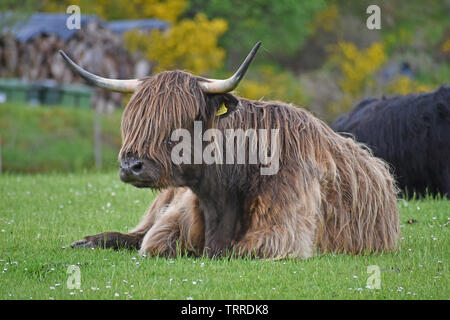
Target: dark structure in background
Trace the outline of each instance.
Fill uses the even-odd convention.
[[[94,105],[101,111],[111,111],[121,105],[122,95],[101,90],[95,90],[91,102],[91,90],[77,84],[83,84],[80,78],[76,76],[67,69],[57,51],[63,49],[84,66],[96,72],[116,78],[140,78],[150,75],[152,71],[152,63],[138,53],[132,53],[124,49],[123,34],[128,31],[136,29],[142,32],[150,32],[154,30],[165,30],[170,27],[170,23],[156,19],[125,20],[106,22],[94,15],[81,15],[80,29],[70,29],[65,25],[69,14],[49,13],[36,13],[31,16],[22,16],[12,19],[18,15],[11,12],[0,12],[0,78],[4,78],[0,84],[0,103],[5,100],[49,105],[60,104],[88,107]]]
[[[411,196],[415,192],[421,195],[425,194],[427,189],[431,194],[450,195],[450,85],[444,85],[434,92],[378,99],[372,98],[361,101],[349,114],[340,117],[331,127],[336,131],[342,133],[351,133],[357,141],[367,144],[372,150],[374,154],[390,163],[397,179],[399,187]]]

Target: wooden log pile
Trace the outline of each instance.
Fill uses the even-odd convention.
[[[0,78],[19,78],[23,80],[33,81],[53,79],[58,84],[85,84],[83,80],[69,69],[57,51],[62,49],[75,61],[84,68],[95,74],[110,78],[123,79],[141,77],[149,75],[151,71],[151,66],[149,62],[137,54],[132,54],[125,49],[122,36],[108,29],[98,21],[92,21],[87,23],[69,39],[65,41],[52,34],[44,34],[24,42],[18,41],[11,33],[0,35]],[[123,95],[96,88],[92,105],[101,111],[108,112],[122,105]]]

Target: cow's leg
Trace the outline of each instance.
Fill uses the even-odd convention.
[[[237,256],[244,257],[273,258],[273,259],[288,258],[299,258],[303,259],[311,257],[315,251],[315,245],[316,219],[312,215],[306,216],[304,211],[297,211],[295,214],[302,217],[298,219],[291,219],[291,223],[275,224],[271,221],[266,225],[257,227],[253,226],[245,235],[243,239],[234,246],[233,254]]]
[[[145,235],[155,222],[157,218],[171,202],[173,200],[176,193],[182,191],[173,188],[169,188],[161,192],[157,197],[146,213],[137,227],[128,233],[110,232],[106,232],[94,235],[84,237],[83,239],[76,241],[71,244],[71,248],[111,248],[116,250],[121,248],[128,249],[132,249],[136,250],[140,248],[143,239]]]
[[[140,255],[161,256],[167,256],[172,257],[176,256],[178,252],[182,254],[192,254],[197,256],[201,254],[204,246],[204,217],[198,205],[198,198],[189,189],[185,189],[185,191],[178,194],[162,215],[147,233],[144,238],[140,250]]]
[[[242,206],[238,198],[226,197],[223,193],[220,197],[204,193],[200,196],[196,193],[199,199],[200,206],[204,219],[204,238],[205,242],[204,247],[204,254],[209,257],[219,257],[227,254],[232,250],[232,246],[242,231],[244,223],[245,216],[240,214],[242,210]]]
[[[177,248],[177,243],[179,243],[180,235],[180,228],[178,222],[180,211],[169,211],[162,217],[155,224],[147,233],[143,238],[142,245],[139,251],[141,255],[175,257],[176,256]]]
[[[209,257],[218,257],[226,255],[232,251],[232,247],[235,240],[236,236],[240,231],[242,223],[240,223],[238,215],[237,216],[238,210],[233,210],[217,213],[212,210],[208,210],[208,214],[205,214],[205,241],[204,254]]]
[[[249,227],[241,240],[234,245],[234,250],[233,254],[242,257],[248,256],[252,257],[277,259],[278,258],[310,258],[315,252],[316,243],[317,223],[318,217],[321,213],[320,196],[320,189],[318,181],[311,181],[309,190],[305,190],[294,195],[294,197],[285,197],[283,201],[273,201],[268,194],[262,195],[254,199],[250,207],[250,215],[251,219]],[[279,194],[288,194],[282,192]]]
[[[139,253],[142,255],[156,256],[175,257],[179,254],[183,255],[185,254],[197,256],[201,255],[204,245],[204,223],[202,214],[196,214],[201,211],[169,211],[157,221],[144,237]]]

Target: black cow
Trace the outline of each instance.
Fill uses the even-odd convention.
[[[375,155],[387,161],[392,166],[400,188],[410,197],[414,192],[420,195],[425,195],[427,191],[432,194],[438,194],[450,196],[450,85],[445,85],[433,92],[378,99],[372,98],[361,101],[349,114],[340,117],[331,127],[338,132],[352,134],[356,140],[369,146]]]

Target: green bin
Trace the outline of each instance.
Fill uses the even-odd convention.
[[[91,108],[91,100],[93,93],[92,88],[82,85],[66,85],[62,87],[61,94],[61,105],[89,109]]]
[[[33,105],[38,105],[42,103],[42,87],[40,83],[33,83],[29,85],[27,95],[26,101],[30,104]]]
[[[59,86],[53,81],[48,80],[50,81],[45,81],[41,83],[41,86],[40,91],[41,89],[40,100],[41,104],[50,105],[56,105],[60,103],[61,90]]]
[[[22,81],[18,79],[0,79],[0,95],[2,100],[14,102],[27,102],[27,94],[29,87],[29,83]]]

